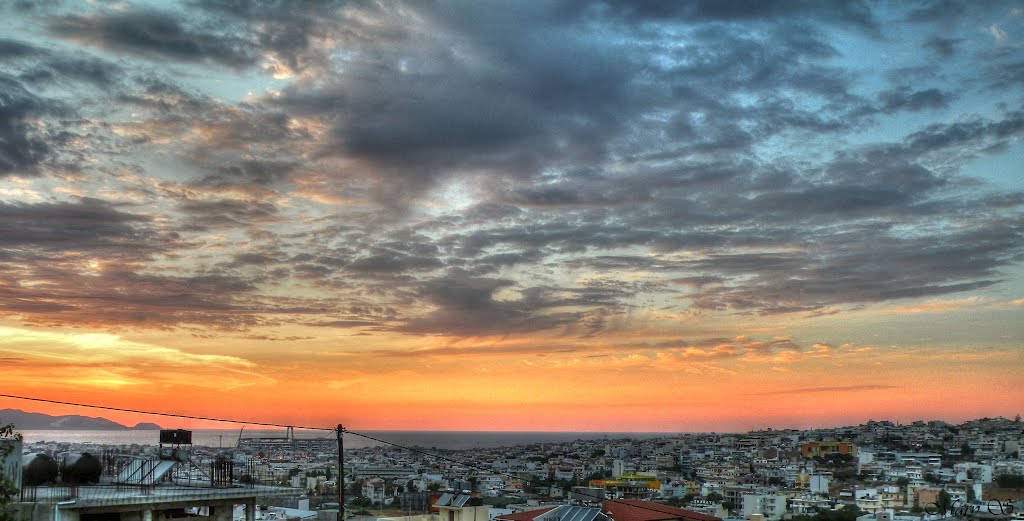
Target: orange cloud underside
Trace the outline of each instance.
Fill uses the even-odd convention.
[[[117,336],[40,332],[7,327],[0,338],[7,392],[41,398],[196,416],[326,427],[342,423],[351,429],[451,430],[676,431],[737,430],[843,424],[871,419],[961,418],[1016,413],[1022,405],[1020,397],[1022,351],[969,348],[875,348],[821,345],[801,346],[784,339],[760,341],[742,337],[697,345],[667,342],[638,345],[634,342],[564,343],[546,350],[551,338],[488,339],[410,348],[396,336],[397,349],[386,350],[382,339],[336,350],[326,357],[315,347],[261,359],[250,342],[219,343],[217,355],[123,339]],[[58,414],[102,416],[126,423],[145,421],[187,428],[232,428],[225,424],[36,403],[4,398],[0,406]]]

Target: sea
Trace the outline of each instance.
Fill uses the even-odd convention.
[[[346,449],[370,448],[395,445],[422,449],[463,450],[467,449],[511,447],[524,445],[565,443],[577,440],[633,440],[670,437],[672,433],[658,432],[539,432],[477,431],[345,431],[343,442]],[[44,442],[63,442],[77,444],[92,444],[112,446],[123,445],[157,445],[159,441],[159,430],[26,430],[21,432],[25,443]],[[221,430],[192,430],[192,443],[197,446],[230,448],[236,446],[240,437],[285,437],[285,430]],[[334,431],[309,431],[295,430],[295,438],[310,439],[337,439]]]

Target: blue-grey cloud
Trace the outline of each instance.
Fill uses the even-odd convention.
[[[115,52],[132,54],[157,60],[167,58],[189,62],[213,62],[234,67],[245,67],[257,64],[259,59],[244,39],[188,27],[181,22],[178,14],[153,10],[128,10],[84,15],[66,15],[53,18],[49,23],[49,29],[57,36],[81,41]]]
[[[999,164],[1024,134],[1021,61],[1010,46],[959,28],[959,18],[986,28],[1004,6],[928,2],[884,10],[863,2],[592,2],[491,4],[322,2],[294,4],[269,0],[190,1],[181,9],[44,6],[23,12],[51,34],[0,39],[0,176],[66,182],[91,197],[49,193],[0,208],[11,219],[0,255],[14,276],[141,289],[136,299],[91,287],[93,296],[69,287],[34,298],[29,289],[7,295],[22,316],[72,323],[122,314],[124,323],[167,328],[203,324],[240,329],[290,320],[310,325],[430,334],[485,335],[554,330],[584,338],[615,329],[637,307],[654,306],[681,312],[821,315],[872,303],[997,288],[1021,261],[1023,193],[985,183],[997,175],[978,171],[979,158]],[[108,271],[86,280],[70,264],[42,260],[70,251],[118,262]],[[903,52],[899,61],[861,59],[877,49]],[[279,295],[287,288],[309,293],[288,299]]]

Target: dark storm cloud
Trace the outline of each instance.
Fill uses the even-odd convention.
[[[959,109],[981,90],[1020,84],[1024,75],[1012,48],[976,52],[979,74],[969,80],[948,63],[978,48],[963,32],[941,30],[951,14],[942,3],[912,5],[897,16],[915,20],[914,34],[893,33],[877,19],[895,15],[859,2],[781,2],[391,3],[219,0],[191,2],[191,11],[111,10],[43,18],[53,34],[119,54],[119,62],[10,39],[0,41],[13,72],[0,78],[0,175],[35,173],[67,149],[56,134],[75,130],[70,117],[57,118],[48,96],[63,89],[89,92],[97,138],[80,142],[83,187],[113,186],[158,202],[151,210],[97,201],[0,206],[0,261],[14,266],[5,280],[49,280],[55,289],[34,301],[28,288],[7,295],[7,309],[53,321],[95,320],[160,327],[199,324],[238,329],[274,323],[279,315],[323,312],[300,321],[310,325],[434,334],[485,335],[557,330],[580,338],[615,330],[639,306],[765,314],[826,314],[844,306],[991,288],[1023,254],[1019,192],[995,195],[960,171],[967,161],[1011,147],[1024,133],[1024,116],[1007,94],[988,90],[1004,105],[975,115]],[[857,49],[839,47],[851,38],[882,47],[903,43],[938,60],[851,63]],[[121,261],[86,280],[79,265],[40,260],[62,249]],[[286,80],[264,78],[242,102],[223,94],[250,78],[258,65]],[[292,284],[325,294],[323,301],[266,297]],[[746,344],[726,339],[721,344],[759,354],[792,349],[785,344]],[[138,56],[173,64],[184,76],[169,77],[140,66]],[[163,255],[160,273],[147,273],[130,264]],[[902,124],[881,141],[865,143],[872,130]],[[994,11],[970,6],[958,14],[980,20]],[[219,90],[199,92],[212,73]],[[466,207],[449,205],[449,188]],[[172,163],[185,171],[163,172]]]
[[[302,312],[301,307],[280,302],[263,302],[246,297],[256,289],[247,278],[225,273],[194,273],[184,276],[141,274],[134,271],[139,265],[183,246],[179,236],[157,230],[150,216],[130,212],[102,200],[85,198],[75,202],[23,204],[0,203],[0,263],[6,280],[0,286],[0,311],[30,317],[30,322],[49,325],[87,324],[171,327],[188,323],[231,329],[251,326],[267,320],[257,315]],[[24,285],[22,281],[35,281],[34,285]]]
[[[256,201],[244,201],[232,199],[220,199],[218,200],[196,200],[183,202],[180,206],[180,210],[186,214],[189,228],[196,230],[245,227],[251,224],[274,222],[280,219],[277,207],[271,203]]]
[[[968,10],[968,4],[954,0],[929,0],[918,3],[906,16],[906,20],[914,22],[931,22],[948,20],[962,16]]]
[[[899,110],[904,110],[915,112],[924,110],[946,108],[956,96],[934,88],[914,91],[908,86],[901,87],[879,93],[880,111],[886,114],[890,114]]]
[[[83,82],[99,87],[114,87],[123,71],[120,66],[112,62],[81,52],[66,52],[40,47],[16,40],[0,39],[0,60],[7,62],[14,69],[21,69],[17,76],[20,80],[34,85],[47,86],[54,84],[70,86]]]
[[[1024,131],[1024,111],[1017,110],[1009,113],[1003,118],[999,120],[987,120],[980,118],[974,118],[970,120],[948,124],[942,123],[929,125],[923,129],[908,136],[907,142],[904,146],[907,153],[915,156],[953,147],[969,145],[985,141],[1001,140],[1018,136]]]
[[[241,253],[233,256],[232,264],[236,266],[264,266],[274,264],[280,261],[279,259],[271,255],[256,253]]]
[[[566,16],[566,11],[542,4],[521,4],[500,14],[481,5],[449,10],[422,8],[390,12],[370,9],[346,25],[351,32],[386,34],[384,41],[354,39],[342,73],[315,85],[297,83],[264,102],[290,114],[321,118],[333,128],[319,153],[362,160],[369,176],[378,183],[377,198],[400,205],[419,197],[441,178],[468,172],[531,181],[545,172],[597,169],[614,154],[650,153],[665,132],[674,139],[664,143],[666,158],[733,152],[738,158],[762,139],[789,132],[834,132],[849,128],[866,101],[849,93],[852,82],[849,73],[824,62],[838,55],[823,31],[807,21],[791,22],[752,33],[729,27],[698,27],[687,32],[691,44],[665,48],[643,42],[651,36],[636,26],[623,25],[624,13],[606,9]],[[620,204],[644,197],[644,193],[580,191],[578,186],[524,186],[506,192],[509,204],[547,207]],[[913,110],[942,104],[937,92],[910,92],[903,101],[890,95],[889,105]],[[819,97],[829,102],[820,110],[803,109],[786,91]],[[755,108],[734,100],[737,92],[757,99]],[[365,21],[376,16],[392,17],[384,27]],[[635,38],[608,39],[604,31],[618,31]],[[675,115],[667,126],[656,121],[664,114]],[[652,62],[654,52],[665,56]]]
[[[878,302],[895,299],[931,296],[985,288],[999,282],[998,268],[1009,266],[1024,253],[1024,226],[1021,222],[996,220],[956,233],[939,233],[911,238],[870,228],[831,236],[816,235],[819,242],[810,250],[829,253],[810,258],[802,252],[787,254],[714,255],[690,264],[694,271],[720,275],[731,282],[696,292],[695,305],[701,308],[751,310],[767,314],[814,310],[837,304],[864,302]],[[740,282],[742,275],[753,275],[752,279]]]
[[[658,0],[647,2],[633,2],[614,0],[607,0],[601,3],[605,5],[613,12],[628,19],[661,20],[683,20],[691,22],[714,21],[760,21],[777,18],[790,19],[794,17],[804,17],[850,23],[867,28],[874,27],[874,18],[869,5],[863,2],[796,0],[782,0],[759,2],[720,2],[713,0],[703,0],[691,2],[675,2],[671,0]]]
[[[233,164],[225,164],[214,166],[212,172],[204,176],[194,183],[199,186],[221,187],[258,185],[263,186],[272,185],[283,181],[288,178],[289,174],[300,165],[293,161],[285,161],[272,159],[264,160],[245,159]]]
[[[147,216],[121,211],[108,203],[97,199],[83,199],[78,202],[23,204],[12,204],[0,202],[0,247],[28,251],[56,251],[63,250],[111,253],[117,251],[142,255],[157,249],[157,243],[148,243],[154,236],[145,226],[152,220]]]
[[[436,258],[410,255],[402,252],[391,251],[386,249],[375,249],[370,251],[370,255],[356,258],[344,268],[350,272],[359,275],[400,275],[437,269],[443,267],[444,263]]]
[[[151,10],[129,10],[109,13],[97,13],[86,15],[70,15],[55,17],[49,21],[49,29],[56,36],[85,42],[116,52],[129,53],[153,59],[167,58],[189,62],[215,62],[234,67],[246,67],[256,64],[257,58],[246,40],[225,35],[193,29],[182,24],[178,14]]]
[[[462,336],[538,331],[572,323],[583,315],[578,312],[541,313],[548,305],[544,291],[538,288],[523,292],[523,299],[503,301],[494,299],[494,294],[497,290],[515,285],[513,281],[505,279],[474,277],[456,271],[442,278],[436,279],[425,284],[418,290],[419,297],[437,308],[425,316],[409,320],[396,329],[405,332],[452,334]]]
[[[429,279],[415,286],[415,295],[435,308],[424,315],[408,317],[401,323],[392,328],[398,331],[466,336],[519,333],[561,328],[569,334],[588,336],[612,327],[611,322],[626,310],[623,302],[640,294],[661,291],[660,284],[645,282],[629,282],[606,278],[589,280],[576,287],[563,287],[552,285],[536,285],[524,287],[510,279],[476,276],[464,270],[452,269],[440,277]],[[496,292],[508,288],[514,296],[499,297]]]
[[[957,51],[957,47],[962,41],[961,39],[937,37],[932,37],[923,44],[924,47],[936,53],[939,57],[946,58],[952,58]]]
[[[166,115],[172,112],[181,112],[185,115],[198,115],[213,109],[209,99],[199,94],[187,90],[167,79],[148,75],[134,75],[133,80],[138,87],[136,90],[119,94],[117,101],[141,108],[150,109],[160,115]]]
[[[360,158],[374,165],[377,172],[402,185],[400,197],[414,197],[444,172],[476,169],[516,176],[532,176],[543,164],[602,157],[607,137],[623,127],[617,106],[628,107],[644,102],[641,84],[635,93],[626,87],[637,70],[625,49],[590,45],[594,35],[579,34],[570,28],[546,27],[527,29],[485,10],[467,6],[445,19],[434,12],[423,12],[438,32],[426,42],[399,40],[395,47],[365,48],[366,53],[346,64],[346,73],[334,82],[314,91],[289,89],[273,102],[287,110],[321,115],[325,106],[335,115],[333,140],[323,152]],[[465,43],[465,49],[451,47],[457,40]],[[496,33],[488,29],[499,25],[507,30]],[[509,28],[523,35],[505,34]]]
[[[585,191],[585,187],[577,185],[569,187],[522,188],[516,191],[507,199],[508,203],[522,206],[553,207],[568,207],[586,205],[604,206],[610,204],[617,204],[624,201],[614,194],[598,191]]]
[[[225,329],[243,329],[268,320],[257,315],[274,313],[273,307],[257,307],[249,305],[239,297],[253,288],[242,280],[219,276],[170,277],[138,274],[128,271],[107,271],[93,276],[76,274],[73,270],[39,266],[24,273],[36,280],[44,280],[49,283],[42,287],[23,288],[16,285],[7,285],[0,288],[0,311],[18,314],[30,312],[31,322],[47,325],[78,325],[129,326],[168,328],[185,324],[202,325]],[[30,310],[19,304],[19,300],[27,297],[50,304],[51,308]]]
[[[36,174],[39,165],[49,158],[53,152],[46,136],[38,130],[32,120],[55,111],[53,102],[37,96],[26,90],[22,84],[15,79],[0,73],[0,177],[15,174]]]
[[[0,41],[0,59],[7,60],[14,58],[20,58],[35,55],[41,51],[36,47],[30,44],[21,41],[2,38]]]
[[[5,2],[2,8],[9,8],[15,11],[23,12],[44,11],[59,7],[64,4],[65,0],[13,0],[10,2]]]
[[[480,276],[496,272],[504,268],[525,264],[530,265],[534,265],[543,260],[545,256],[543,252],[539,250],[528,250],[521,251],[491,254],[472,260],[470,269],[472,274]]]
[[[338,9],[352,3],[345,0],[330,0],[314,2],[294,3],[275,0],[214,0],[193,2],[194,6],[205,11],[219,20],[229,24],[240,24],[238,31],[253,34],[253,44],[274,55],[291,71],[300,72],[328,67],[329,58],[325,52],[314,45],[314,40],[346,33],[345,25],[338,23]]]

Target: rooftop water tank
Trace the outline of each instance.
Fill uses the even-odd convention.
[[[98,458],[87,452],[81,453],[72,453],[64,460],[63,477],[63,483],[70,484],[98,483],[102,470],[102,464]]]
[[[53,458],[46,454],[40,453],[33,453],[23,457],[22,464],[22,481],[24,486],[36,486],[55,482],[58,475],[58,464]]]

